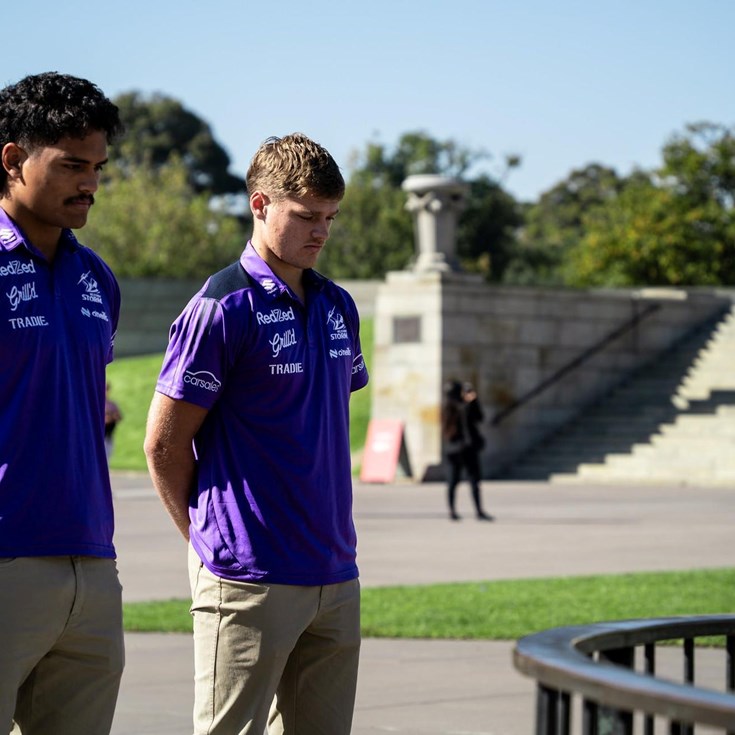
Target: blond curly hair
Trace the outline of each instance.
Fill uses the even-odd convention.
[[[246,177],[247,191],[252,194],[257,191],[263,192],[275,199],[311,196],[327,200],[341,200],[345,190],[345,183],[339,168],[332,156],[326,149],[302,133],[294,133],[281,138],[273,136],[264,141],[252,158]]]

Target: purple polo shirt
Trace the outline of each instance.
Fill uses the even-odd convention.
[[[109,475],[104,445],[105,368],[112,359],[112,345],[120,310],[120,292],[112,272],[94,252],[79,244],[70,230],[63,230],[55,259],[50,265],[5,212],[0,208],[0,456],[0,556],[85,555],[113,558],[113,510]]]
[[[305,271],[306,307],[300,302],[259,256],[249,242],[238,263],[211,277],[170,328],[170,341],[156,391],[210,409],[193,445],[198,459],[198,482],[190,499],[191,543],[209,570],[227,579],[300,585],[323,585],[357,578],[355,530],[352,518],[352,487],[349,436],[349,395],[369,381],[359,341],[359,320],[355,304],[347,292],[314,271]]]

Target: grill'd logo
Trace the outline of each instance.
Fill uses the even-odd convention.
[[[34,281],[25,284],[19,288],[14,285],[6,295],[9,299],[11,311],[16,311],[21,302],[26,302],[38,298]]]
[[[270,343],[272,350],[272,355],[274,358],[278,356],[283,349],[297,344],[297,341],[295,333],[295,329],[291,328],[282,334],[274,334],[270,341]]]

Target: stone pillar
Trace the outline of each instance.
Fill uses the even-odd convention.
[[[385,282],[378,288],[375,316],[375,337],[372,372],[373,392],[372,416],[376,418],[396,418],[404,422],[406,447],[413,477],[417,479],[436,479],[442,476],[440,416],[443,383],[449,377],[476,381],[477,373],[465,358],[458,362],[454,353],[447,353],[445,341],[460,337],[472,344],[475,339],[474,323],[459,321],[451,326],[455,333],[447,333],[446,294],[457,292],[466,296],[468,287],[482,285],[481,275],[461,273],[456,256],[456,220],[464,205],[467,185],[453,178],[433,174],[410,176],[404,181],[403,188],[408,194],[407,209],[413,213],[417,256],[413,269],[388,274]]]
[[[468,185],[458,179],[436,174],[411,175],[403,182],[402,187],[408,193],[407,210],[411,212],[414,218],[414,224],[417,256],[414,267],[415,272],[438,271],[460,271],[456,253],[456,231],[457,217],[464,207]]]

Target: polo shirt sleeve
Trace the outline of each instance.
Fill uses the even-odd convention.
[[[183,400],[208,409],[215,404],[222,392],[227,368],[226,330],[223,310],[219,301],[197,295],[187,306],[171,327],[168,346],[155,390],[176,400]]]
[[[114,345],[118,329],[121,304],[121,295],[119,285],[113,276],[112,281],[112,287],[111,320],[112,324],[111,329],[111,336],[108,353],[106,358],[108,364],[112,362],[114,358]]]
[[[358,311],[353,299],[347,292],[343,291],[346,301],[346,306],[349,312],[349,324],[354,325],[352,328],[353,358],[352,373],[350,387],[351,392],[357,391],[367,385],[369,377],[362,350],[359,333],[359,325],[360,323]]]
[[[93,269],[95,278],[98,282],[99,287],[104,291],[108,300],[110,324],[110,339],[105,358],[107,365],[114,360],[114,343],[118,328],[121,305],[121,294],[118,282],[109,266],[92,250],[84,246],[78,246],[88,268]]]

